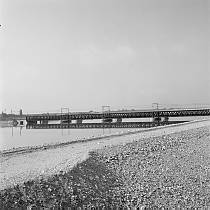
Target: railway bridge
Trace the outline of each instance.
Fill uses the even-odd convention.
[[[182,120],[183,116],[184,117],[201,116],[210,116],[210,108],[191,109],[185,108],[187,109],[181,109],[175,108],[177,109],[155,109],[135,110],[115,111],[93,112],[79,112],[63,113],[31,114],[26,116],[27,128],[37,129],[62,128],[140,128],[151,127],[170,124],[174,124],[182,122],[186,122],[186,120]],[[148,122],[123,122],[123,119],[129,119],[138,118],[149,118],[152,119]],[[99,123],[91,123],[93,122],[85,123],[82,121],[86,120],[95,120],[95,118],[102,121]],[[175,116],[176,120],[172,120]],[[181,119],[181,120],[177,120],[177,117]]]

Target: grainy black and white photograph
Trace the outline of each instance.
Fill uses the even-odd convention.
[[[33,210],[39,209],[62,210],[110,210],[119,209],[123,210],[178,209],[210,209],[210,48],[210,0],[0,0],[0,210],[20,209]]]

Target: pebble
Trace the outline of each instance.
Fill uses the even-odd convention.
[[[85,209],[83,208],[97,206],[109,209],[113,207],[148,209],[154,208],[158,209],[165,208],[174,208],[178,207],[191,209],[198,208],[206,208],[210,207],[210,175],[209,171],[210,157],[204,145],[208,145],[210,141],[209,134],[209,126],[196,129],[178,132],[173,134],[156,137],[147,138],[122,145],[110,146],[95,151],[90,153],[90,157],[76,166],[70,171],[66,171],[60,170],[58,174],[50,176],[48,179],[30,180],[19,185],[6,189],[0,191],[0,205],[1,209],[36,208],[64,208],[68,207]]]

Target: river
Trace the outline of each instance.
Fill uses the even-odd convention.
[[[54,144],[60,142],[74,141],[75,140],[84,138],[95,137],[100,136],[104,134],[108,134],[131,130],[129,131],[136,130],[136,129],[127,128],[103,129],[26,129],[26,127],[9,127],[8,128],[7,123],[0,121],[0,150],[5,150],[20,147],[33,146],[37,146],[47,144]],[[183,118],[174,118],[174,120],[191,120],[208,118],[210,117],[187,117]],[[139,121],[139,119],[128,119],[125,121]],[[148,122],[148,119],[144,120]]]
[[[72,141],[78,139],[100,136],[100,135],[121,132],[131,130],[129,131],[135,130],[137,129],[128,129],[130,128],[122,129],[123,128],[117,129],[26,129],[26,127],[16,127],[0,126],[0,150],[5,150],[20,147],[33,146],[37,146],[45,144],[54,144],[60,142]]]

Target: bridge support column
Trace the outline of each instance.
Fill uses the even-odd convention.
[[[37,123],[37,121],[27,121],[26,120],[27,124],[33,125],[36,125]]]
[[[167,116],[163,117],[162,118],[160,117],[156,117],[152,118],[152,121],[155,122],[168,122],[169,121],[169,117]]]
[[[168,122],[169,121],[169,117],[167,116],[166,115],[163,119],[164,122]]]
[[[114,120],[111,118],[104,118],[103,120],[102,118],[102,123],[110,123]]]
[[[155,117],[151,119],[153,120],[151,121],[156,122],[161,122],[161,117]]]
[[[117,118],[116,124],[117,123],[121,123],[122,122],[122,118]]]
[[[40,124],[48,124],[48,120],[42,120],[41,119]]]
[[[62,120],[61,123],[68,124],[72,123],[72,120],[68,119],[70,120]]]
[[[78,124],[82,124],[82,119],[77,119],[76,122]]]

